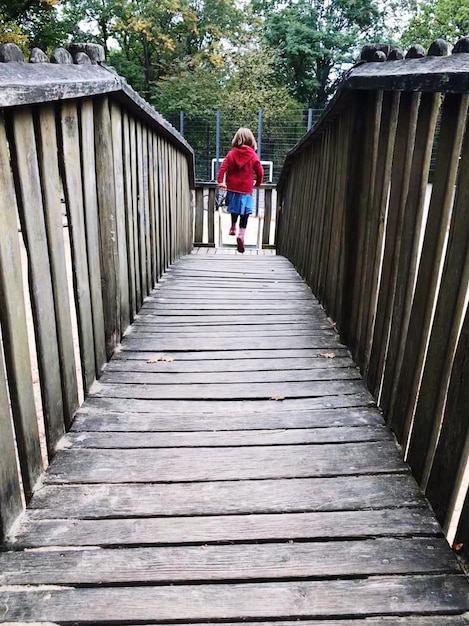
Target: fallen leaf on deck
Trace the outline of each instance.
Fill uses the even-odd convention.
[[[158,361],[173,362],[174,360],[174,358],[169,356],[164,355],[160,355],[156,358],[147,360],[147,364],[148,362],[150,364],[160,362]]]
[[[284,400],[285,398],[285,396],[273,396],[269,399],[272,400],[277,401]]]
[[[331,359],[336,357],[335,353],[321,353],[317,356],[319,356],[323,358]]]

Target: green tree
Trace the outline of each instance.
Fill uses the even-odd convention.
[[[69,26],[60,19],[56,10],[61,0],[0,0],[0,44],[7,43],[15,43],[21,47],[25,53],[37,46],[46,51],[50,51],[54,48],[62,44],[65,39]]]
[[[354,62],[362,45],[381,37],[385,27],[385,10],[374,0],[288,0],[280,3],[275,0],[253,0],[252,10],[264,16],[264,42],[274,53],[278,81],[286,86],[293,97],[307,107],[322,108],[331,94],[335,90],[337,81],[346,66]]]
[[[420,44],[427,48],[435,39],[440,38],[453,45],[459,39],[469,34],[469,4],[460,0],[415,0],[412,5],[413,14],[409,21],[408,25],[402,34],[400,40],[401,47],[405,48],[414,44]]]

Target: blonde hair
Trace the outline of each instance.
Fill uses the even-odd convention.
[[[235,134],[232,141],[232,147],[239,147],[242,145],[249,145],[252,149],[257,150],[257,143],[252,131],[248,128],[241,127]]]

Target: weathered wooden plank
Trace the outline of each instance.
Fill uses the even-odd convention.
[[[270,478],[281,478],[316,477],[338,475],[354,475],[375,473],[406,472],[406,467],[401,461],[394,441],[345,444],[301,445],[234,447],[213,448],[209,447],[191,448],[120,450],[62,450],[57,452],[44,479],[45,483],[95,483],[209,481],[215,477],[219,480]]]
[[[141,176],[142,188],[140,194],[140,198],[143,204],[143,222],[145,247],[146,275],[146,294],[149,294],[154,285],[152,281],[151,268],[151,258],[152,256],[150,230],[150,200],[149,195],[150,191],[149,184],[148,142],[148,127],[142,124],[142,144],[141,148],[142,152],[142,178]]]
[[[100,232],[100,253],[102,273],[101,279],[102,287],[105,336],[107,359],[111,356],[121,336],[120,316],[119,269],[119,260],[116,203],[115,176],[113,158],[113,143],[109,102],[107,97],[94,99],[94,108],[95,149],[96,163],[96,176]]]
[[[189,352],[206,351],[220,351],[231,348],[236,351],[245,350],[267,350],[272,348],[273,341],[271,337],[239,337],[234,344],[227,345],[227,341],[223,336],[211,338],[194,337],[190,339],[180,339],[169,336],[143,337],[133,336],[131,332],[122,339],[122,349],[131,350],[170,352],[175,351]],[[310,349],[333,351],[341,346],[337,335],[330,334],[327,341],[322,337],[317,336],[281,337],[275,339],[275,349],[281,350],[290,349]]]
[[[374,406],[374,402],[370,394],[364,389],[360,389],[357,393],[346,395],[335,395],[313,398],[286,398],[282,401],[262,400],[220,400],[216,402],[200,400],[196,401],[179,399],[176,404],[176,400],[134,399],[91,396],[87,398],[87,407],[94,410],[120,412],[143,412],[153,414],[157,411],[160,415],[185,416],[201,415],[234,416],[253,414],[262,414],[269,415],[287,412],[297,412],[326,409],[338,409],[348,407],[361,407]]]
[[[194,373],[208,372],[212,373],[235,372],[262,372],[267,371],[271,372],[304,370],[349,368],[354,366],[353,362],[349,357],[338,354],[325,352],[323,357],[318,356],[306,358],[302,357],[285,357],[277,359],[273,356],[269,359],[218,359],[198,361],[196,357],[198,353],[194,353],[194,360],[182,360],[177,357],[169,357],[170,360],[164,360],[163,355],[159,355],[160,358],[149,358],[143,359],[142,355],[140,360],[129,358],[111,359],[106,368],[106,372],[150,372],[173,373]]]
[[[214,328],[208,327],[200,327],[196,329],[175,327],[171,325],[161,327],[152,320],[145,323],[140,323],[133,325],[131,330],[126,334],[134,337],[145,338],[152,334],[164,333],[165,336],[171,336],[178,339],[185,339],[195,337],[213,337],[214,334],[221,335],[227,338],[238,337],[241,335],[255,337],[269,336],[271,338],[278,333],[285,337],[294,336],[308,336],[331,337],[336,336],[333,330],[329,328],[317,328],[311,327],[301,328],[300,325],[278,325],[277,328],[270,328],[270,325],[260,326],[262,325],[239,326],[234,329],[230,326],[218,327]]]
[[[62,187],[57,160],[58,150],[56,134],[56,112],[53,106],[44,106],[39,112],[38,162],[40,167],[45,223],[47,234],[55,313],[57,326],[57,337],[62,385],[62,396],[65,427],[68,428],[78,405],[77,373],[75,363],[70,304],[68,296],[69,288],[66,270],[66,260],[63,231],[62,214],[58,209],[60,205],[62,194]]]
[[[0,615],[3,620],[51,620],[61,622],[78,621],[111,621],[115,623],[139,620],[179,620],[277,618],[325,617],[330,616],[363,617],[370,613],[377,615],[435,614],[435,603],[440,613],[461,613],[468,608],[467,583],[462,575],[422,575],[397,577],[376,577],[360,580],[309,581],[255,584],[230,584],[128,587],[87,589],[53,588],[45,590],[13,590],[4,592]]]
[[[132,197],[132,224],[133,240],[135,277],[135,286],[136,310],[138,311],[143,301],[140,264],[141,266],[140,251],[139,224],[139,202],[138,198],[139,194],[137,142],[137,137],[136,122],[134,117],[129,117],[129,123],[130,145],[130,153],[131,157],[130,164],[131,175]]]
[[[388,625],[397,626],[435,626],[436,619],[439,626],[466,626],[469,619],[469,613],[454,615],[443,615],[434,613],[430,616],[422,616],[408,615],[404,617],[397,616],[389,617],[384,616],[376,618],[360,618],[360,626],[384,626]],[[324,622],[322,619],[312,621],[306,620],[301,620],[301,626],[357,626],[357,619],[348,620],[336,619],[331,620],[327,618]],[[275,626],[280,622],[253,622],[248,622],[253,626]],[[28,621],[28,626],[57,626],[53,624],[41,622],[32,623]],[[293,622],[282,619],[281,626],[298,626],[298,621]],[[227,626],[241,626],[247,622],[222,622]],[[127,626],[143,626],[140,624],[127,624]],[[199,623],[200,626],[211,626],[207,623]],[[192,626],[186,623],[179,626]],[[162,626],[161,623],[152,626]]]
[[[29,500],[34,485],[42,470],[42,461],[34,400],[26,317],[20,248],[18,234],[18,221],[16,207],[16,197],[3,115],[0,115],[0,217],[1,225],[0,266],[0,316],[2,337],[5,354],[5,363],[9,387],[9,396],[11,404],[23,483],[26,499]]]
[[[361,337],[359,362],[368,367],[376,317],[377,299],[382,266],[382,261],[384,230],[388,212],[389,191],[394,157],[394,149],[397,129],[400,92],[393,93],[384,93],[383,100],[378,145],[378,153],[375,176],[376,180],[374,189],[372,206],[370,206],[371,223],[368,259],[366,263],[365,289],[364,293],[369,295],[365,297],[360,332]]]
[[[134,231],[133,208],[132,169],[134,166],[131,150],[131,143],[130,130],[131,126],[128,113],[123,110],[122,128],[123,126],[123,161],[125,164],[124,173],[124,202],[127,255],[126,265],[128,273],[129,289],[129,308],[130,322],[134,318],[137,310],[136,297],[136,280],[135,257],[135,246]]]
[[[409,434],[419,386],[433,314],[433,304],[439,280],[441,258],[445,245],[447,228],[452,206],[454,190],[469,101],[469,96],[447,94],[443,103],[440,133],[433,186],[414,295],[402,363],[394,388],[394,400],[390,414],[390,422],[398,434],[399,439],[404,442]]]
[[[74,292],[76,303],[83,385],[86,394],[96,376],[96,368],[92,312],[86,230],[85,232],[84,203],[81,168],[78,166],[81,162],[79,128],[77,107],[73,104],[63,104],[61,112],[61,161],[63,165],[63,183],[72,248],[72,265],[74,284]]]
[[[15,535],[9,538],[11,547],[15,549],[44,546],[92,546],[153,545],[227,543],[245,541],[289,541],[297,539],[327,539],[333,536],[337,539],[346,538],[417,536],[441,536],[441,529],[429,509],[403,509],[298,513],[183,517],[86,520],[79,519],[35,520],[26,515],[15,529]]]
[[[125,192],[124,188],[123,115],[121,109],[116,103],[111,103],[110,108],[110,118],[113,153],[112,154],[114,175],[115,195],[115,207],[118,266],[117,268],[118,290],[120,301],[120,326],[122,332],[126,329],[130,322],[129,280],[127,262],[128,255],[127,250],[126,221]]]
[[[48,454],[52,457],[56,444],[65,431],[59,352],[56,339],[57,331],[48,245],[36,141],[32,111],[26,108],[15,112],[12,122],[14,142],[11,147],[12,155],[12,165],[18,189],[18,208],[24,242],[27,251],[29,286],[34,325],[37,357],[39,371],[41,395]]]
[[[413,478],[406,474],[379,474],[371,475],[322,478],[264,479],[182,483],[55,485],[46,485],[36,492],[30,504],[30,514],[36,519],[86,518],[91,519],[122,517],[192,515],[326,511],[362,510],[373,509],[417,507],[426,508],[426,503]]]
[[[148,211],[149,219],[149,231],[150,239],[149,243],[150,261],[150,284],[152,289],[157,282],[158,276],[157,251],[157,243],[156,245],[158,222],[156,215],[156,204],[157,185],[155,185],[156,177],[154,145],[154,134],[148,128],[148,179],[149,201],[149,207]]]
[[[305,359],[318,360],[322,365],[325,360],[335,360],[335,358],[344,358],[349,355],[345,348],[336,346],[331,348],[326,344],[319,348],[314,349],[270,350],[222,350],[189,352],[174,352],[171,356],[175,362],[194,361],[221,361],[226,360],[235,361],[246,359],[253,361],[266,359],[278,361],[281,365],[284,361],[290,362],[297,359]],[[113,361],[128,360],[147,362],[153,360],[161,361],[164,353],[160,352],[134,351],[125,348],[125,344],[120,351],[113,356]]]
[[[159,448],[191,448],[213,446],[220,447],[282,445],[291,444],[323,444],[374,441],[391,441],[393,437],[385,425],[362,427],[340,427],[309,429],[296,429],[292,428],[261,430],[263,429],[205,432],[175,432],[171,433],[151,432],[134,433],[130,432],[121,433],[109,432],[80,432],[68,433],[61,443],[62,447],[107,449],[114,448],[124,449]]]
[[[289,324],[238,324],[234,329],[232,325],[217,324],[215,329],[213,324],[204,324],[199,321],[199,324],[191,325],[192,324],[180,325],[177,321],[171,324],[166,324],[158,323],[158,320],[150,317],[145,319],[139,317],[133,325],[131,333],[127,334],[170,333],[179,337],[190,336],[211,336],[215,332],[220,335],[222,332],[225,337],[244,335],[270,335],[283,334],[284,336],[305,335],[323,334],[324,331],[328,331],[328,335],[334,334],[329,325],[317,322]]]
[[[3,347],[0,336],[0,542],[2,542],[13,523],[23,510],[22,491],[16,457],[16,442],[10,410],[3,356]]]
[[[427,491],[436,515],[442,524],[447,524],[451,518],[452,512],[458,492],[464,479],[467,463],[467,443],[469,439],[469,426],[466,416],[469,388],[467,360],[469,341],[469,312],[467,310],[454,358],[453,366],[448,388],[448,392],[438,440],[427,486]],[[459,535],[466,538],[469,534],[469,527],[461,528]]]
[[[469,221],[467,217],[467,208],[469,201],[469,133],[467,130],[459,165],[458,185],[451,216],[445,259],[434,317],[415,412],[408,452],[408,460],[418,481],[427,484],[440,433],[447,390],[451,374],[452,359],[457,347],[458,337],[464,312],[469,278]],[[440,475],[441,485],[454,484],[452,479],[447,483]]]
[[[221,383],[229,385],[240,383],[259,383],[266,382],[270,383],[277,382],[283,383],[288,382],[355,380],[361,379],[359,372],[356,367],[340,368],[298,370],[260,371],[211,372],[209,377],[204,373],[148,372],[143,371],[135,372],[106,370],[99,382],[113,384],[167,384],[171,385],[182,384],[205,384],[208,378],[210,384]]]
[[[357,380],[341,381],[283,382],[268,383],[270,382],[246,384],[241,383],[228,385],[219,383],[210,384],[182,385],[162,385],[128,384],[124,385],[112,384],[99,384],[94,387],[94,395],[98,397],[142,399],[157,400],[205,400],[258,399],[282,401],[286,398],[305,397],[321,397],[354,394],[361,390],[363,383]]]
[[[400,231],[399,254],[392,305],[391,326],[389,333],[388,347],[385,357],[380,405],[387,414],[392,402],[393,387],[401,366],[409,320],[418,255],[420,235],[422,227],[432,150],[435,138],[435,129],[439,112],[440,94],[425,93],[421,95],[410,174],[410,180],[414,182],[408,189]]]
[[[36,551],[0,553],[0,583],[4,585],[45,584],[132,584],[153,583],[233,581],[316,578],[331,578],[349,576],[438,573],[457,574],[460,570],[456,559],[444,538],[382,538],[369,540],[355,541],[280,543],[274,547],[270,544],[225,546],[183,547],[156,547],[90,550]]]
[[[213,406],[211,414],[204,413],[198,402],[191,405],[193,410],[185,412],[172,405],[165,410],[160,404],[153,408],[153,412],[141,413],[135,412],[139,407],[123,407],[121,413],[99,407],[93,408],[88,401],[78,412],[72,426],[72,431],[79,432],[91,431],[96,432],[174,432],[176,418],[178,432],[216,431],[220,429],[220,418],[229,414],[230,418],[223,422],[223,430],[229,432],[237,430],[308,428],[351,427],[362,426],[381,426],[383,421],[382,415],[374,408],[357,408],[294,410],[288,408],[289,401],[283,401],[274,413],[266,407],[259,411],[257,407],[249,407],[254,403],[245,403],[237,410],[239,403],[232,403],[233,413],[228,413],[229,409],[223,401],[220,410]]]
[[[409,188],[411,167],[416,136],[417,117],[420,100],[420,93],[402,93],[400,97],[394,151],[396,157],[393,162],[391,176],[382,268],[382,273],[377,300],[377,309],[374,334],[366,374],[367,381],[375,396],[378,394],[383,370],[395,291],[399,255],[400,251],[402,223]]]
[[[92,100],[81,102],[81,110],[80,123],[82,148],[81,152],[84,212],[85,212],[86,243],[88,254],[88,261],[92,318],[93,322],[93,331],[96,373],[98,374],[106,362],[106,351],[103,304],[103,297],[101,283],[101,262],[99,253],[100,243],[96,167],[94,145],[94,117]]]

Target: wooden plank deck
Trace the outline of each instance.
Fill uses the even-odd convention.
[[[115,355],[75,419],[30,506],[10,540],[9,550],[0,554],[0,621],[5,623],[106,624],[235,624],[329,626],[385,625],[438,626],[469,624],[469,585],[445,539],[362,382],[358,372],[316,300],[288,262],[279,256],[213,254],[202,250],[176,263],[149,297]]]

